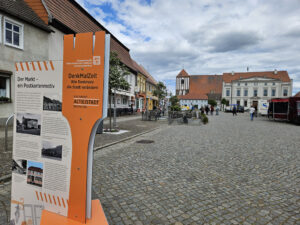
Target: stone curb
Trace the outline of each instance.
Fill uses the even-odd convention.
[[[134,138],[140,136],[144,134],[149,133],[160,128],[161,127],[157,127],[155,128],[150,130],[134,135],[131,136],[126,138],[122,139],[121,140],[110,143],[103,146],[98,147],[94,148],[94,151],[97,151],[110,146],[117,144],[121,142],[123,142]]]
[[[126,138],[122,139],[121,140],[110,143],[103,146],[97,147],[94,148],[94,151],[97,151],[102,149],[119,143],[122,142],[129,140],[142,135],[153,131],[159,128],[160,127],[156,127],[156,128],[140,133]],[[11,174],[7,175],[0,177],[0,183],[3,183],[8,181],[11,180]]]

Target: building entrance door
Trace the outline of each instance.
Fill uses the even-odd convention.
[[[252,104],[256,111],[257,111],[258,101],[253,101],[253,103]]]

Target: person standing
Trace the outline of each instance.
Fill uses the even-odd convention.
[[[237,110],[236,106],[234,106],[232,112],[234,117],[235,114],[237,117]]]
[[[249,113],[250,111],[250,116],[252,122],[253,120],[254,115],[255,111],[255,108],[252,106],[254,105],[252,105],[249,110],[250,110]]]
[[[216,115],[219,115],[219,107],[217,105],[216,110]]]
[[[208,105],[207,104],[205,108],[206,114],[207,115],[208,115],[209,109]]]
[[[210,112],[211,110],[211,115],[213,115],[214,109],[214,108],[211,104]]]

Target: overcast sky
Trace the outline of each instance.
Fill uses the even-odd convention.
[[[191,75],[210,74],[220,74],[233,71],[244,73],[249,66],[249,71],[286,70],[294,81],[293,93],[300,91],[300,0],[183,0],[77,0],[84,8],[123,43],[129,48],[132,58],[145,67],[157,80],[164,81],[174,94],[175,84],[175,77],[183,67]]]

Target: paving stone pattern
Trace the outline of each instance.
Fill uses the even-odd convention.
[[[300,127],[286,123],[269,121],[265,118],[256,118],[252,123],[246,113],[234,117],[230,114],[222,114],[218,116],[209,116],[210,121],[208,125],[194,126],[179,125],[166,127],[133,140],[106,149],[95,154],[94,173],[94,189],[101,201],[110,224],[217,224],[300,224]],[[152,144],[139,144],[135,141],[140,139],[150,139],[156,142]]]
[[[236,118],[229,114],[222,114],[218,116],[209,116],[210,121],[207,125],[193,126],[180,125],[164,126],[152,132],[131,140],[97,151],[95,155],[93,178],[94,185],[93,190],[100,199],[108,220],[110,224],[173,224],[177,225],[194,224],[264,224],[268,225],[283,224],[300,224],[300,134],[300,126],[277,122],[273,122],[266,119],[257,118],[251,123],[248,114],[239,114]],[[6,224],[10,206],[10,183],[0,184],[0,224]],[[153,144],[139,144],[135,142],[142,139],[155,140]]]

